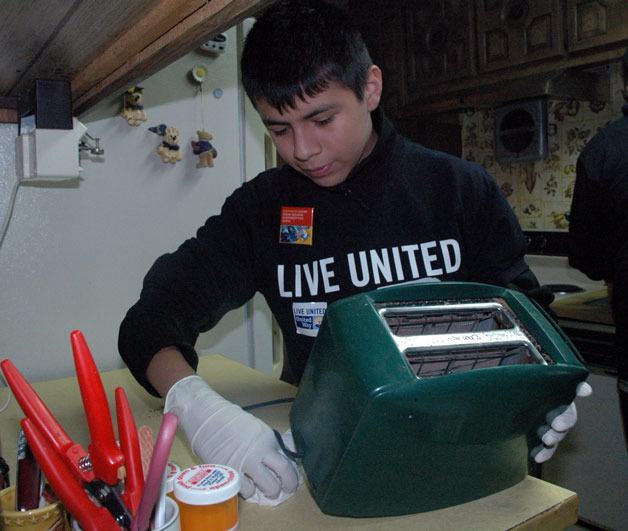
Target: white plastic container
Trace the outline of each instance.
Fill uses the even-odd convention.
[[[174,485],[174,493],[180,512],[181,528],[187,531],[232,531],[239,529],[238,494],[240,487],[240,477],[236,470],[227,466],[211,464],[203,464],[183,470],[176,478]]]

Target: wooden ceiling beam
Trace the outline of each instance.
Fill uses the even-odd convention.
[[[188,16],[207,3],[207,0],[158,0],[155,4],[135,25],[116,37],[101,53],[95,55],[74,77],[72,81],[73,94],[81,95],[91,88],[95,82],[99,81],[116,70],[130,57],[140,52],[170,30]]]
[[[212,0],[192,3],[197,9],[189,13],[191,0],[164,0],[157,3],[138,25],[124,33],[105,50],[91,61],[89,65],[75,76],[72,80],[73,106],[76,113],[81,113],[99,101],[115,92],[149,76],[197,47],[211,37],[233,26],[245,18],[254,14],[267,5],[271,0]],[[185,11],[189,12],[185,17],[180,18],[180,14]],[[173,26],[172,20],[179,20]],[[179,16],[174,17],[175,11]]]
[[[18,123],[17,99],[10,97],[0,97],[0,123]]]

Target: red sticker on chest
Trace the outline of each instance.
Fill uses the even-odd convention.
[[[281,206],[279,239],[280,243],[294,244],[299,245],[312,245],[313,233],[313,223],[314,207]]]

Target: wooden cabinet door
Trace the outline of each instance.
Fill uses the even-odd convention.
[[[564,55],[563,36],[563,24],[562,3],[558,0],[476,0],[476,21],[479,71],[486,72]]]
[[[383,86],[382,105],[387,113],[394,115],[403,103],[404,76],[403,65],[403,58],[405,57],[403,27],[401,19],[401,0],[382,2],[377,0],[363,1],[358,0],[350,2],[349,7],[350,12],[355,19],[371,55],[373,62],[381,68],[383,73]]]
[[[447,81],[451,81],[474,75],[476,70],[473,31],[473,5],[471,0],[425,0],[406,2],[403,10],[406,32],[406,78],[408,99],[411,101],[420,98],[421,93],[415,89]]]
[[[628,0],[568,0],[567,9],[567,46],[569,52],[575,52],[597,47],[602,47],[615,44],[628,38]]]

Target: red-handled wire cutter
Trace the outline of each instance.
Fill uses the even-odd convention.
[[[59,478],[63,480],[55,485],[62,490],[55,490],[58,497],[64,502],[75,497],[75,492],[84,488],[111,514],[111,521],[115,527],[103,528],[104,530],[126,528],[130,525],[130,515],[120,499],[116,489],[95,476],[88,454],[82,445],[73,442],[29,383],[9,359],[0,362],[0,366],[15,397],[25,414],[28,421],[24,430],[28,442],[39,462],[38,452],[56,455],[57,460],[49,462],[54,464]],[[89,526],[89,522],[80,520],[80,516],[72,513],[82,526]],[[47,477],[50,470],[46,470],[45,463],[40,461],[40,465]],[[86,507],[96,510],[97,506],[91,502]],[[37,431],[33,430],[32,425]]]
[[[58,485],[62,489],[64,483],[72,483],[72,491],[56,492],[60,499],[75,497],[72,492],[85,488],[112,516],[111,521],[116,525],[115,529],[130,527],[132,515],[127,506],[135,513],[140,502],[143,480],[139,443],[135,422],[126,396],[121,388],[116,389],[116,404],[121,450],[116,443],[106,395],[98,372],[84,337],[80,331],[74,331],[71,335],[76,370],[91,438],[89,455],[81,445],[72,441],[31,386],[10,360],[3,360],[0,365],[17,400],[29,421],[27,425],[32,438],[46,443],[38,448],[52,449],[63,465],[60,476],[65,480]],[[125,480],[122,500],[118,492],[121,480]],[[99,514],[98,507],[92,504],[85,506]],[[84,528],[83,522],[69,507],[70,511]],[[86,514],[84,508],[80,515]],[[110,528],[96,527],[103,530]]]
[[[105,391],[98,371],[89,348],[82,333],[76,329],[70,335],[76,372],[90,434],[91,442],[88,447],[90,459],[95,475],[110,485],[115,485],[119,480],[123,480],[126,474],[124,467],[124,457],[115,440],[111,416]]]
[[[48,481],[63,504],[79,523],[84,531],[119,531],[120,527],[107,509],[101,506],[96,506],[89,498],[79,483],[74,478],[61,455],[50,446],[44,434],[36,427],[36,423],[29,418],[24,418],[20,423],[28,441],[29,445]]]
[[[118,424],[118,431],[121,448],[125,457],[126,469],[125,489],[123,495],[123,499],[134,517],[139,507],[144,486],[144,479],[141,456],[141,452],[138,433],[136,425],[129,402],[123,388],[119,387],[115,389],[116,412]]]
[[[75,367],[92,442],[89,446],[89,454],[95,475],[111,485],[116,485],[117,481],[124,480],[124,493],[122,497],[133,516],[139,506],[144,483],[138,434],[130,405],[123,389],[119,387],[115,392],[116,410],[120,448],[116,442],[106,394],[98,371],[87,343],[81,331],[75,329],[70,335],[74,358]]]

